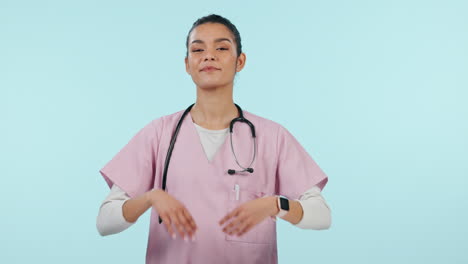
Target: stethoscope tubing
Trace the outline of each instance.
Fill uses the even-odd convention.
[[[256,138],[255,127],[250,121],[244,118],[242,109],[236,103],[235,105],[237,108],[239,113],[239,117],[233,119],[230,123],[230,143],[232,152],[234,156],[235,160],[239,167],[243,169],[242,171],[237,171],[230,169],[228,170],[228,174],[232,175],[238,172],[242,172],[247,171],[253,174],[253,168],[250,167],[253,163],[255,159],[257,150],[256,142]],[[251,133],[254,140],[254,153],[253,158],[247,169],[240,165],[235,154],[232,141],[232,136],[234,124],[236,122],[242,122],[248,124],[251,130]],[[179,120],[175,130],[171,138],[170,146],[169,146],[165,161],[162,183],[162,190],[165,190],[166,188],[167,173],[172,153],[182,122],[195,103],[187,108],[184,112]],[[161,217],[159,217],[159,224],[163,223]]]

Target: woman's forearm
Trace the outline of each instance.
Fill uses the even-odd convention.
[[[149,209],[152,205],[151,206],[151,201],[149,197],[149,193],[155,191],[153,192],[162,191],[160,190],[153,190],[143,194],[138,197],[129,199],[123,204],[122,209],[123,215],[126,221],[133,223],[137,221],[139,217]]]
[[[303,216],[303,209],[300,203],[299,202],[294,200],[290,200],[289,203],[289,212],[281,218],[289,222],[294,225],[299,223],[301,220]]]

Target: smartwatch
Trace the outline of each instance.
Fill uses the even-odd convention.
[[[289,211],[289,200],[284,196],[279,195],[277,196],[277,200],[279,211],[279,213],[275,216],[278,217],[282,217],[288,213]]]

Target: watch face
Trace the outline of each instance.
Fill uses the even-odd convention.
[[[280,198],[280,203],[281,209],[288,211],[289,211],[289,200],[285,198],[281,197]]]

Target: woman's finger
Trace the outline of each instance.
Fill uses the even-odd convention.
[[[182,220],[183,226],[185,229],[186,234],[187,232],[187,236],[193,237],[192,236],[195,231],[195,230],[192,226],[190,218],[190,213],[189,215],[186,208],[185,208],[180,212],[179,216]],[[187,216],[188,214],[188,218]]]
[[[238,208],[235,209],[229,213],[221,220],[220,220],[219,224],[222,225],[231,218],[237,216],[239,214],[240,210],[239,206]]]
[[[223,232],[225,232],[231,234],[238,225],[241,224],[241,218],[239,217],[234,218],[228,225],[227,225],[223,228]]]
[[[248,232],[253,226],[254,226],[256,225],[252,223],[248,223],[250,224],[245,225],[243,229],[242,229],[238,235],[241,236]]]
[[[175,225],[175,226],[179,233],[182,238],[184,237],[184,230],[182,224],[180,222],[178,214],[179,216],[179,214],[177,210],[171,214],[171,220]]]
[[[251,222],[250,218],[245,217],[240,219],[239,218],[239,223],[234,231],[235,232],[234,234],[240,235],[240,233],[244,230],[246,226],[248,226]]]
[[[193,218],[190,214],[186,208],[184,211],[183,209],[183,214],[184,214],[186,221],[187,219],[187,224],[190,228],[190,230],[188,234],[191,239],[194,240],[195,238],[195,233],[197,229],[195,222]]]
[[[172,225],[169,217],[165,215],[163,216],[160,215],[160,216],[162,220],[165,225],[168,232],[172,238],[175,238],[175,233],[173,229],[172,230]]]
[[[195,232],[197,228],[197,227],[194,220],[192,216],[186,208],[184,211],[183,210],[185,216],[192,228],[193,232]]]
[[[180,228],[180,232],[182,232],[182,238],[185,238],[185,234],[189,232],[186,231],[188,231],[185,223],[188,222],[185,219],[184,215],[181,208],[181,210],[177,210],[177,212],[175,214],[176,218],[177,216],[177,221],[179,224],[178,228]]]

